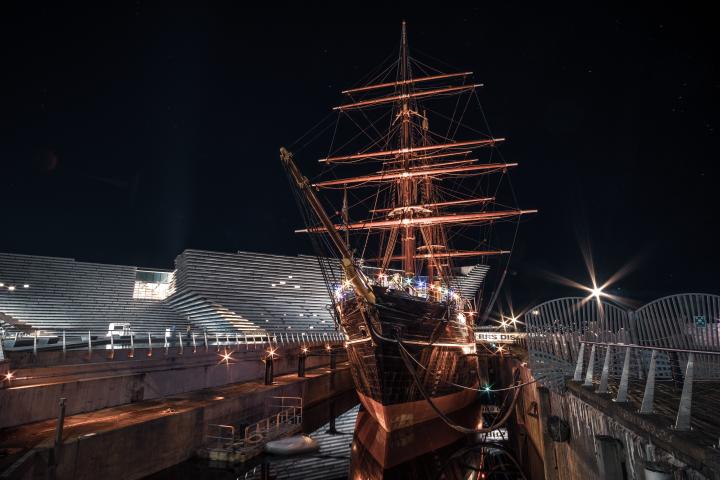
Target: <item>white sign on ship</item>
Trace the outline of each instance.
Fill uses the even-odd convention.
[[[514,343],[516,339],[522,338],[526,336],[526,332],[495,332],[479,331],[475,333],[476,342],[494,343],[498,344],[507,343]]]

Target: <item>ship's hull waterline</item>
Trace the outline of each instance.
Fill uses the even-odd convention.
[[[410,360],[422,388],[441,412],[447,413],[463,408],[476,399],[479,380],[478,363],[471,324],[460,320],[452,306],[445,303],[434,302],[397,292],[392,292],[376,287],[374,291],[378,303],[363,313],[357,300],[352,298],[339,302],[341,323],[348,337],[347,352],[356,389],[365,408],[385,430],[392,431],[434,419],[438,416],[421,391],[401,356],[400,345],[393,340],[400,337],[403,346],[418,362]],[[368,327],[366,318],[370,319],[372,330]]]

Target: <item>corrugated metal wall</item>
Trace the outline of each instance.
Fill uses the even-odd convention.
[[[0,288],[0,312],[27,326],[52,332],[63,330],[85,331],[90,330],[97,332],[107,331],[110,322],[128,322],[139,328],[161,332],[169,325],[186,326],[186,320],[162,302],[132,299],[137,267],[78,262],[73,259],[0,253],[0,283],[16,286],[13,292],[6,288]]]

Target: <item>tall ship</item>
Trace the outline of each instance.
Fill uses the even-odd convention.
[[[299,152],[281,148],[280,155],[307,226],[298,232],[309,234],[317,250],[337,322],[346,339],[348,357],[356,389],[364,407],[386,431],[392,431],[446,415],[473,402],[485,380],[478,362],[473,326],[486,322],[499,294],[521,216],[535,211],[517,208],[507,173],[516,163],[505,162],[496,146],[505,139],[493,136],[483,117],[476,90],[483,85],[471,82],[472,72],[445,72],[436,70],[409,52],[406,26],[403,21],[399,50],[359,85],[341,92],[347,100],[333,109],[335,119],[324,130],[333,132],[329,154],[319,160],[317,179],[311,180],[301,172],[295,159]],[[482,272],[482,286],[476,289],[463,288],[467,271]]]

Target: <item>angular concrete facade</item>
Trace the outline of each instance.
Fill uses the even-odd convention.
[[[291,331],[334,331],[334,323],[329,310],[329,297],[317,259],[309,256],[294,257],[243,252],[227,253],[187,250],[176,258],[176,270],[163,272],[142,270],[136,267],[79,262],[73,259],[0,253],[0,314],[0,325],[7,329],[30,329],[53,333],[63,331],[92,332],[106,332],[110,323],[129,323],[134,331],[162,332],[167,328],[185,329],[189,326],[196,330],[248,333]],[[156,282],[146,281],[148,277],[160,278]]]
[[[186,321],[174,311],[156,300],[134,299],[133,295],[137,272],[137,267],[79,262],[72,259],[0,253],[0,283],[5,284],[0,289],[0,311],[4,316],[0,324],[6,327],[37,329],[50,332],[65,330],[107,332],[109,322],[128,322],[139,327],[160,332],[170,325],[183,325]],[[12,291],[7,287],[16,287]]]
[[[130,323],[132,331],[160,334],[167,328],[205,330],[211,333],[219,332],[292,334],[302,332],[318,333],[335,331],[328,290],[317,258],[310,256],[287,256],[245,252],[229,253],[185,249],[175,260],[175,271],[150,271],[136,267],[80,262],[73,259],[0,253],[0,327],[10,331],[21,329],[57,333],[61,331],[84,333],[91,330],[95,333],[106,332],[110,323]],[[466,297],[472,297],[483,282],[487,266],[467,267],[455,280],[458,287]]]

